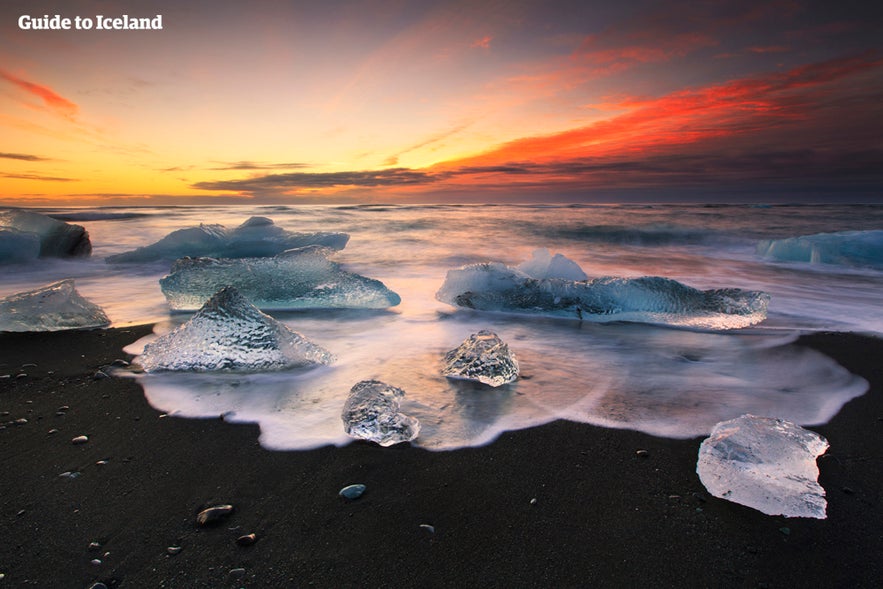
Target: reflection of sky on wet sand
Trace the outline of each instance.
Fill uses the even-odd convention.
[[[421,433],[413,444],[435,450],[487,444],[503,431],[529,427],[560,419],[638,430],[657,435],[680,438],[706,435],[715,423],[747,413],[784,418],[805,425],[823,423],[832,417],[846,401],[865,392],[867,384],[818,352],[793,344],[793,335],[749,333],[707,333],[628,324],[599,325],[574,322],[456,312],[423,315],[407,320],[395,316],[353,315],[344,319],[305,314],[285,322],[338,356],[333,365],[312,370],[256,374],[152,374],[139,377],[149,402],[160,411],[187,417],[215,417],[261,424],[261,443],[271,449],[298,449],[346,442],[340,415],[348,391],[357,381],[374,378],[406,390],[402,411],[421,420]],[[440,376],[443,354],[490,323],[520,359],[522,379],[496,389]]]

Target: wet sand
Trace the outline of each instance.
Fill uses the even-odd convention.
[[[819,460],[820,480],[828,494],[828,520],[777,518],[707,495],[694,470],[700,440],[673,440],[567,422],[507,433],[486,447],[435,453],[405,445],[385,448],[362,442],[301,452],[270,452],[258,446],[258,426],[166,417],[149,406],[136,380],[95,374],[117,360],[129,358],[120,349],[150,331],[150,325],[119,329],[45,334],[0,334],[0,377],[0,433],[0,587],[88,587],[97,582],[119,587],[878,587],[883,572],[883,340],[840,333],[814,334],[798,342],[821,351],[870,382],[869,393],[848,403],[830,423],[812,428],[828,438],[832,448]],[[213,527],[198,527],[195,516],[203,507],[231,503],[235,511]],[[351,483],[367,484],[367,492],[354,502],[340,498],[337,491]],[[252,532],[257,542],[243,547],[235,540]],[[71,443],[80,434],[88,437],[86,444]]]

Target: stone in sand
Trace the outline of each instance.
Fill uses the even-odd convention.
[[[233,506],[228,504],[213,506],[203,510],[197,515],[196,521],[198,525],[205,526],[215,524],[229,516],[234,510]]]

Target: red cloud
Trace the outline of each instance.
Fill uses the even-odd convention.
[[[4,71],[0,70],[0,77],[31,94],[41,99],[47,108],[66,118],[71,119],[77,114],[78,106],[74,103],[61,96],[48,87],[41,85],[16,77]]]
[[[486,36],[473,42],[470,47],[474,48],[478,48],[489,49],[493,37],[489,36]]]

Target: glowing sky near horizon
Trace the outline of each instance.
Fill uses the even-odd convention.
[[[879,201],[883,184],[883,35],[870,3],[778,1],[707,2],[438,2],[376,1],[327,3],[267,1],[245,3],[185,2],[125,3],[98,0],[60,3],[12,1],[0,5],[0,204],[156,204],[206,202],[481,201],[486,200],[749,199],[839,197]],[[17,22],[22,14],[76,16],[164,16],[162,31],[22,31]]]

